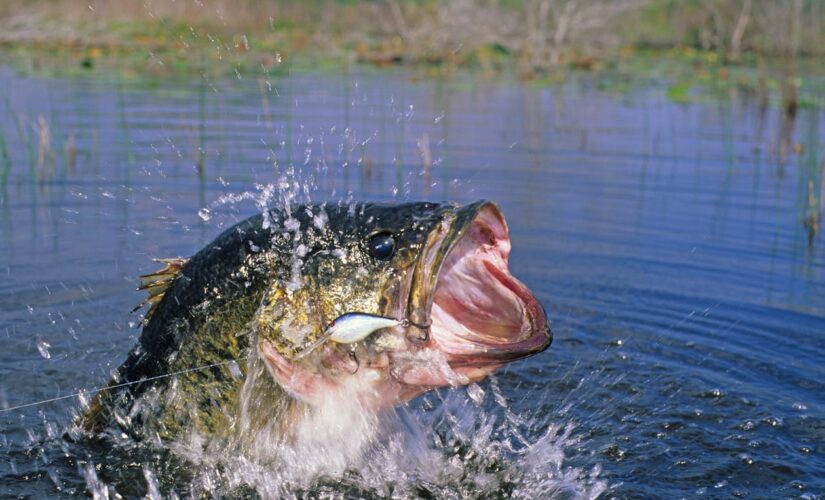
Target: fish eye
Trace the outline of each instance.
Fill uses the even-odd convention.
[[[396,250],[396,244],[395,239],[391,233],[383,232],[371,236],[369,242],[369,252],[372,257],[378,260],[384,261],[392,258]]]

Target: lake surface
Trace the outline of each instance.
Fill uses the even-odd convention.
[[[810,214],[809,191],[821,199],[825,121],[820,107],[802,107],[793,121],[785,118],[776,97],[733,88],[721,95],[694,88],[692,104],[669,101],[666,84],[654,81],[620,93],[592,76],[578,76],[553,87],[476,80],[420,81],[405,73],[360,71],[345,75],[303,74],[268,78],[167,80],[153,86],[117,79],[57,79],[26,77],[0,68],[0,132],[8,160],[0,168],[0,386],[0,409],[61,396],[104,384],[139,336],[138,315],[128,312],[143,299],[136,276],[156,269],[153,257],[190,256],[229,225],[283,200],[282,180],[297,181],[294,200],[496,200],[507,217],[513,243],[511,268],[546,306],[556,340],[548,351],[503,369],[478,387],[440,391],[418,399],[399,413],[405,427],[399,452],[367,455],[347,473],[297,478],[241,466],[186,463],[179,453],[126,442],[116,447],[67,442],[59,437],[82,405],[77,397],[0,413],[0,496],[144,495],[220,494],[319,497],[613,497],[823,497],[825,485],[825,237],[810,233],[802,221]]]

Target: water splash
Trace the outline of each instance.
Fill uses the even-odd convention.
[[[36,343],[36,346],[41,356],[45,359],[51,359],[51,353],[49,352],[50,344],[42,340],[38,340]]]
[[[505,496],[516,498],[543,498],[554,497],[592,499],[609,490],[598,465],[587,470],[566,464],[566,450],[581,444],[573,425],[549,423],[540,415],[524,415],[517,421],[509,416],[509,404],[495,388],[473,384],[464,389],[453,389],[425,396],[418,404],[379,413],[372,412],[358,402],[359,387],[352,387],[328,398],[316,407],[302,409],[292,416],[287,436],[264,432],[257,435],[253,453],[241,452],[233,440],[213,441],[195,432],[173,446],[176,452],[192,462],[196,471],[186,488],[190,494],[227,495],[251,489],[263,497],[291,497],[322,493],[333,498],[376,495],[400,498],[415,496],[454,497]],[[502,403],[507,410],[502,418]]]
[[[143,467],[143,473],[147,483],[148,491],[146,497],[149,500],[161,500],[162,496],[160,492],[160,487],[159,482],[155,474],[147,467]]]
[[[212,217],[210,210],[207,208],[203,208],[198,211],[198,215],[204,222],[208,222]]]
[[[80,471],[86,482],[87,488],[92,495],[94,500],[109,500],[109,490],[107,486],[98,476],[95,465],[90,461],[79,467],[82,470]]]

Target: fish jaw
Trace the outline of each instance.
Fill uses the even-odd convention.
[[[452,229],[453,238],[445,238],[446,249],[440,249],[445,255],[438,271],[429,313],[430,323],[430,334],[427,347],[443,353],[454,372],[472,381],[479,380],[497,368],[509,362],[536,354],[546,349],[553,340],[544,309],[527,287],[509,272],[508,265],[511,244],[505,219],[496,205],[489,202],[482,202],[464,208],[472,208],[472,215],[457,218],[467,221],[461,227]]]

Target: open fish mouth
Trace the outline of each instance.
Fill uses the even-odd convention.
[[[552,337],[544,309],[526,286],[509,272],[508,263],[511,245],[506,221],[498,207],[492,202],[482,201],[458,209],[445,228],[433,235],[419,265],[421,272],[430,272],[430,280],[417,279],[420,289],[412,294],[410,316],[415,321],[429,325],[428,344],[446,355],[451,367],[493,367],[541,352],[551,344]]]

